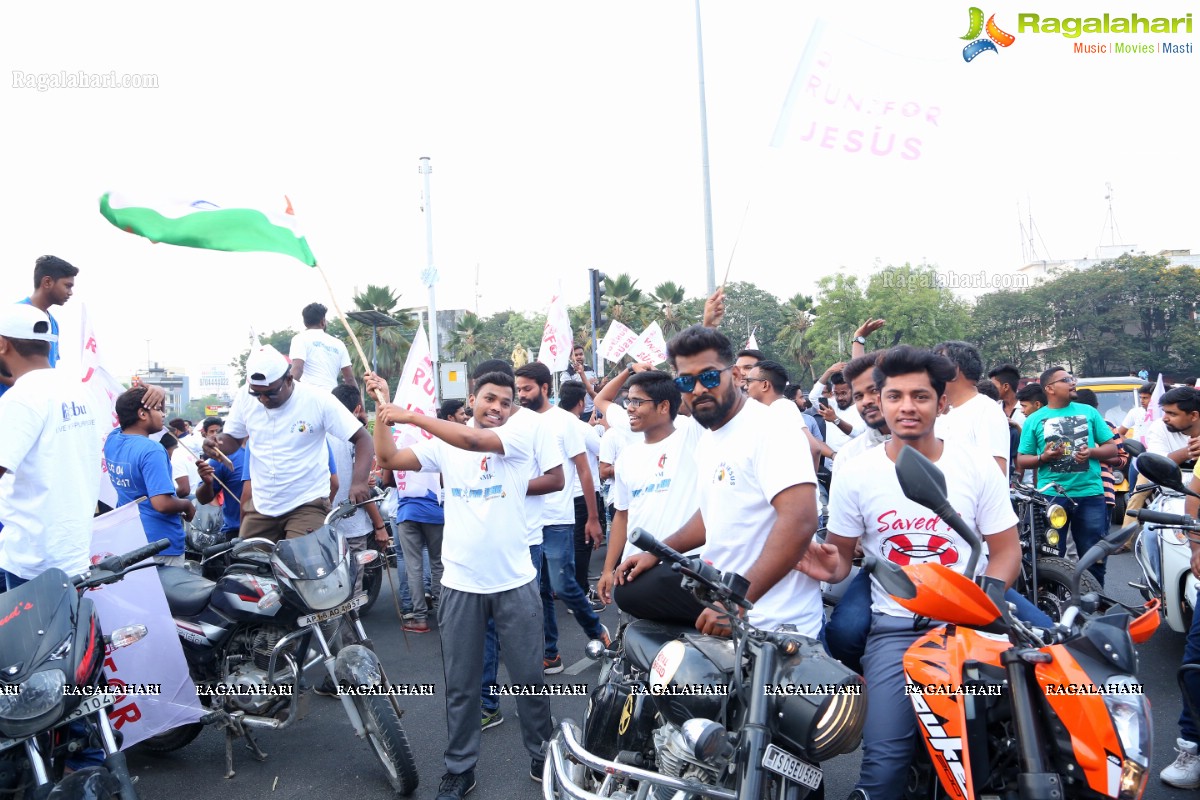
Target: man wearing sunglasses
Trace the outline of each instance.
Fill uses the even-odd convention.
[[[254,492],[245,503],[240,531],[240,537],[296,538],[322,526],[330,507],[330,473],[326,433],[355,445],[349,499],[356,504],[367,500],[369,471],[375,454],[373,442],[365,427],[329,392],[295,383],[287,358],[267,344],[252,352],[246,364],[247,392],[236,396],[223,432],[205,439],[205,454],[217,458],[217,451],[232,455],[250,438],[249,475]]]
[[[1108,424],[1095,408],[1075,401],[1075,378],[1061,367],[1054,366],[1042,373],[1040,382],[1048,404],[1028,417],[1023,427],[1017,458],[1018,469],[1036,469],[1039,492],[1068,511],[1070,533],[1080,554],[1102,539],[1109,527],[1109,519],[1099,463],[1117,456],[1117,445]],[[1103,587],[1106,562],[1101,561],[1089,570]],[[1066,542],[1064,537],[1060,543],[1060,552],[1065,554]]]
[[[808,576],[792,569],[807,550],[817,526],[815,479],[812,460],[796,456],[795,443],[804,437],[800,420],[785,421],[739,391],[730,372],[735,360],[729,340],[717,330],[696,325],[678,334],[668,345],[668,354],[677,374],[675,384],[691,405],[693,419],[707,429],[697,444],[696,455],[700,509],[664,542],[681,553],[701,546],[703,558],[722,571],[733,571],[749,579],[748,599],[755,604],[748,619],[760,628],[775,629],[788,623],[805,636],[820,636],[823,616],[819,584]],[[616,568],[625,582],[650,582],[663,605],[681,609],[671,621],[694,623],[702,633],[729,635],[724,616],[703,607],[680,588],[678,575],[659,563],[653,555],[641,553],[626,560]],[[796,430],[783,430],[790,423]]]

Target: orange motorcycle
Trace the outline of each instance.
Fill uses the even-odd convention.
[[[1147,640],[1159,626],[1157,601],[1133,610],[1115,603],[1104,610],[1096,593],[1079,594],[1080,575],[1102,558],[1113,553],[1136,532],[1133,525],[1101,541],[1085,553],[1075,568],[1071,603],[1053,629],[1033,628],[1017,619],[1003,598],[1003,582],[984,576],[976,582],[937,563],[901,567],[873,558],[868,567],[884,589],[905,608],[934,622],[907,651],[903,661],[907,685],[923,743],[911,768],[906,793],[908,798],[1020,798],[1024,800],[1062,800],[1066,798],[1140,799],[1147,783],[1152,731],[1150,707],[1137,680],[1137,644]],[[948,503],[943,474],[914,448],[904,448],[897,460],[896,471],[906,497],[936,513],[972,547],[967,573],[971,575],[982,551],[981,539]]]

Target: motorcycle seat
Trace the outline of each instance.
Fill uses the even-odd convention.
[[[158,568],[158,574],[172,615],[181,616],[189,616],[197,614],[204,609],[210,598],[216,583],[181,567],[164,566]]]
[[[676,625],[638,618],[625,629],[622,638],[624,652],[634,666],[643,671],[648,671],[656,655],[664,645],[686,633],[695,633],[695,627]]]

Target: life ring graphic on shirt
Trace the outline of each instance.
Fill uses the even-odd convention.
[[[887,560],[900,566],[905,566],[916,563],[938,562],[945,566],[951,566],[957,563],[959,559],[958,549],[951,540],[940,534],[901,533],[884,539],[883,551]]]

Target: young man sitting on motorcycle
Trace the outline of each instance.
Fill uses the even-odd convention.
[[[849,572],[856,544],[861,540],[864,553],[901,566],[932,561],[962,572],[968,562],[970,546],[936,515],[905,497],[896,475],[895,460],[904,447],[914,447],[937,465],[946,478],[949,503],[986,539],[990,558],[980,560],[978,572],[1011,584],[1020,569],[1020,548],[1006,483],[989,452],[969,444],[944,442],[935,435],[934,422],[945,407],[945,384],[957,374],[952,362],[927,350],[902,345],[885,352],[873,370],[882,412],[893,437],[890,441],[857,457],[853,466],[855,480],[838,484],[831,498],[829,532],[826,543],[812,547],[802,567],[811,574],[833,582],[843,580]],[[862,660],[868,695],[862,771],[853,797],[889,800],[903,797],[907,770],[916,744],[917,720],[905,687],[902,659],[906,650],[919,636],[913,616],[873,583],[870,635]]]
[[[1160,399],[1163,417],[1146,428],[1146,452],[1164,455],[1185,469],[1189,468],[1187,463],[1196,461],[1197,442],[1200,438],[1200,391],[1190,387],[1178,387],[1163,394]]]

